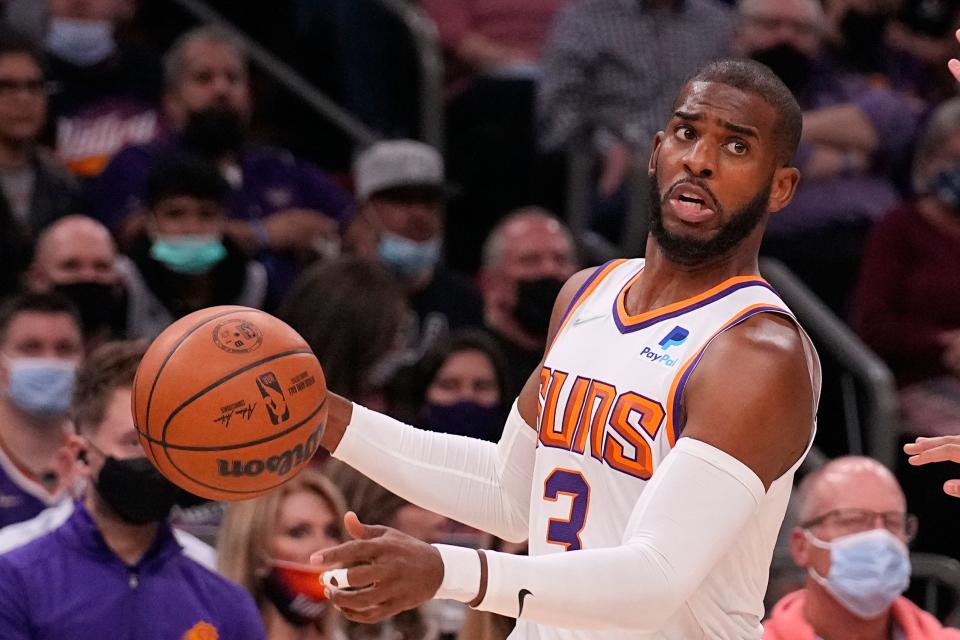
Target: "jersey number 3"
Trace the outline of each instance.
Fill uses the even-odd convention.
[[[571,497],[570,513],[568,519],[549,519],[547,534],[547,543],[563,545],[566,551],[581,550],[580,534],[584,527],[589,509],[590,493],[590,487],[585,478],[580,472],[561,468],[556,468],[546,479],[544,483],[544,499],[554,502],[563,494]]]

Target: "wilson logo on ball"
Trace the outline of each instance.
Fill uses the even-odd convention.
[[[271,456],[265,459],[255,458],[245,460],[233,459],[235,460],[217,459],[217,468],[219,476],[249,477],[258,476],[265,472],[273,473],[280,476],[286,475],[294,466],[298,465],[311,457],[317,449],[323,431],[322,427],[315,430],[306,441],[277,455]]]
[[[276,376],[273,372],[267,372],[257,377],[256,382],[259,390],[265,402],[269,417],[273,425],[277,425],[289,419],[289,410],[284,393]]]

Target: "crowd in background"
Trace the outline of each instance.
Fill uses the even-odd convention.
[[[410,45],[389,14],[373,0],[285,0],[263,3],[208,2],[385,138],[363,149],[355,146],[254,67],[230,30],[196,23],[166,0],[2,0],[0,44],[0,553],[53,532],[71,538],[0,564],[0,583],[47,554],[60,562],[103,563],[104,590],[150,588],[168,595],[173,574],[202,590],[159,601],[229,625],[260,616],[269,638],[503,638],[512,622],[440,603],[371,627],[345,623],[302,580],[310,553],[346,539],[341,516],[348,509],[426,540],[510,546],[407,503],[325,456],[277,493],[226,508],[168,489],[141,464],[127,464],[138,443],[113,394],[128,392],[137,353],[174,320],[203,307],[236,303],[274,313],[303,335],[322,364],[330,390],[422,428],[497,441],[509,407],[543,355],[554,300],[566,279],[626,243],[653,136],[672,114],[669,100],[697,66],[722,56],[749,57],[768,65],[794,93],[804,112],[804,132],[795,162],[803,177],[793,203],[771,220],[761,254],[781,260],[889,366],[897,380],[904,436],[960,434],[960,99],[945,61],[955,53],[960,3],[946,0],[418,0],[435,25],[445,58],[445,151],[420,142],[415,105],[419,79]],[[937,467],[880,469],[848,459],[831,480],[841,494],[858,492],[847,476],[889,484],[918,518],[884,523],[917,550],[960,558],[960,516],[939,488],[949,473]],[[586,154],[590,165],[585,234],[570,231],[567,167],[572,153]],[[874,523],[824,519],[809,495],[833,476],[818,472],[797,501],[796,521],[840,535]],[[41,629],[86,615],[79,600],[44,617],[33,598],[10,615],[0,605],[0,632],[17,617]],[[820,418],[818,441],[832,458],[848,453],[828,401]],[[798,567],[816,566],[817,553],[796,530],[790,548]],[[804,601],[786,601],[774,613],[781,638]],[[133,616],[125,595],[104,605]],[[96,550],[69,558],[70,539]],[[132,504],[134,491],[150,491],[153,504]],[[233,637],[264,637],[254,623]],[[903,602],[893,615],[921,617]],[[185,638],[210,638],[196,625]]]

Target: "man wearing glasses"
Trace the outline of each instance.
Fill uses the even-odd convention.
[[[909,585],[911,569],[907,545],[917,532],[916,517],[907,513],[905,497],[894,475],[877,461],[865,457],[849,456],[836,459],[806,477],[797,491],[796,504],[799,525],[791,532],[790,551],[796,565],[808,571],[805,587],[780,599],[765,624],[764,640],[907,640],[960,638],[960,630],[944,629],[937,620],[901,595]]]

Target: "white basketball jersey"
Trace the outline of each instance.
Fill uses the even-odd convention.
[[[636,316],[627,315],[624,300],[627,288],[643,275],[643,260],[617,260],[600,267],[576,294],[550,347],[541,373],[538,423],[539,439],[532,485],[529,533],[530,555],[538,555],[622,545],[627,522],[647,482],[682,434],[684,423],[683,396],[685,384],[714,336],[758,313],[776,313],[794,318],[775,292],[761,277],[734,277],[694,297]],[[754,518],[745,527],[737,543],[666,626],[654,634],[573,631],[519,621],[513,638],[573,639],[637,637],[691,640],[695,638],[753,639],[760,638],[763,600],[774,544],[788,503],[795,467],[772,484]],[[802,332],[807,347],[808,365],[815,394],[819,395],[819,363],[809,338]]]

